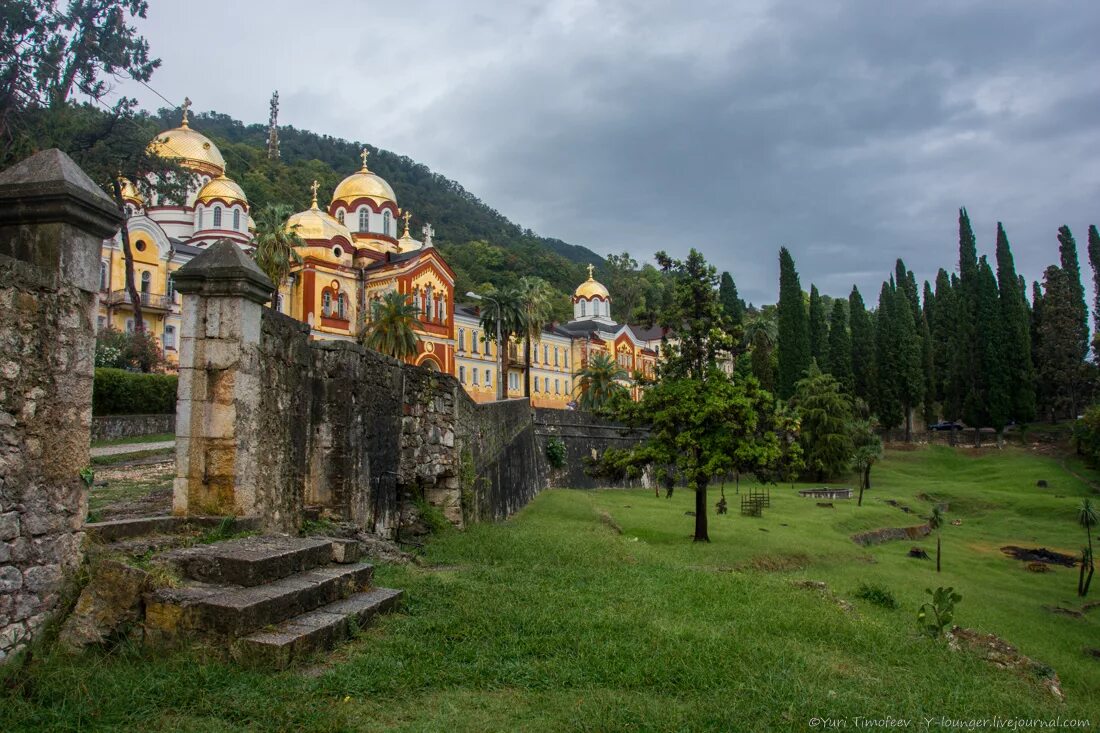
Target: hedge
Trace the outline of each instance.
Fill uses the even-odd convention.
[[[177,377],[173,375],[146,373],[137,373],[115,368],[95,368],[93,395],[93,415],[130,414],[168,414],[176,412]]]

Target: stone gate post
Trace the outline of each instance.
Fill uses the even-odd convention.
[[[80,473],[89,464],[89,455],[95,339],[94,310],[100,283],[100,252],[103,239],[113,235],[122,219],[117,205],[64,153],[54,148],[35,155],[0,173],[0,661],[34,637],[57,606],[64,581],[82,560],[83,527],[87,511],[87,490]]]
[[[174,482],[173,513],[179,515],[222,515],[257,516],[257,452],[262,450],[254,419],[260,402],[259,353],[262,311],[274,288],[270,280],[238,246],[227,240],[221,240],[174,273],[175,288],[183,296],[176,431],[177,476]]]

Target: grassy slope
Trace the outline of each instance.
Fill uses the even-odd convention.
[[[944,450],[892,454],[875,474],[876,487],[863,508],[820,509],[783,488],[773,488],[773,509],[762,518],[712,517],[711,545],[691,545],[690,494],[682,490],[670,502],[643,491],[546,492],[512,521],[445,536],[428,545],[432,569],[388,567],[379,572],[382,583],[409,589],[407,612],[387,618],[332,656],[320,675],[252,673],[219,664],[197,664],[186,656],[132,652],[45,660],[26,684],[0,696],[0,714],[12,729],[41,730],[85,726],[153,730],[307,729],[312,730],[798,730],[813,716],[893,715],[898,717],[1087,716],[1100,723],[1100,663],[1082,657],[1080,647],[1100,641],[1100,618],[1077,620],[1049,615],[1038,607],[1045,603],[1074,604],[1074,581],[1068,569],[1035,576],[995,549],[1011,541],[1073,550],[1081,544],[1070,514],[1086,488],[1048,459],[1011,452],[976,459]],[[943,582],[962,589],[961,623],[998,633],[1060,671],[1070,703],[1061,707],[1036,685],[915,635],[913,619],[922,587]],[[914,519],[879,501],[893,497],[924,509],[913,497],[924,490],[954,503],[965,524],[945,531],[945,572],[938,578],[931,563],[904,558],[909,542],[862,550],[846,535],[865,528],[905,525]],[[891,612],[857,601],[858,617],[848,616],[818,594],[790,587],[793,577],[825,579],[838,594],[847,595],[864,578],[893,588],[904,608]],[[733,569],[800,553],[810,559],[803,570],[772,572]],[[623,529],[621,536],[599,518],[606,510]],[[1032,488],[1039,477],[1052,483],[1044,494]]]

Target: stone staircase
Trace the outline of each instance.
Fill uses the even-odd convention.
[[[165,552],[157,560],[169,564],[186,580],[179,587],[158,589],[145,598],[145,638],[152,643],[204,642],[227,650],[234,659],[249,665],[282,668],[318,650],[329,648],[346,639],[380,613],[396,607],[404,591],[372,587],[373,565],[360,562],[360,545],[353,540],[272,536],[257,536]]]

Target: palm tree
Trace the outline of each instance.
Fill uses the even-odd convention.
[[[540,336],[544,324],[550,320],[552,291],[548,283],[540,277],[526,276],[520,279],[518,287],[524,319],[525,393],[530,398],[531,387],[532,341]]]
[[[372,304],[370,321],[363,324],[360,333],[361,342],[367,347],[401,360],[405,360],[416,355],[419,338],[414,329],[423,327],[418,318],[418,310],[405,294],[395,291],[389,291]]]
[[[929,527],[937,532],[936,569],[937,573],[941,571],[941,528],[945,520],[944,515],[939,506],[937,504],[933,509],[929,519]]]
[[[1079,596],[1083,597],[1087,595],[1095,569],[1091,532],[1092,527],[1096,526],[1100,520],[1096,509],[1089,498],[1085,498],[1078,509],[1077,518],[1078,524],[1086,530],[1089,545],[1083,550],[1078,592]],[[1088,574],[1084,571],[1088,565]]]
[[[497,348],[500,362],[500,373],[498,377],[498,399],[505,399],[507,395],[506,384],[508,372],[509,358],[507,345],[512,337],[526,332],[526,325],[520,291],[516,288],[492,289],[481,298],[485,304],[481,309],[480,324],[485,334],[496,334]]]
[[[269,204],[259,211],[256,218],[255,261],[276,286],[271,299],[273,306],[277,305],[277,296],[280,285],[289,275],[293,264],[300,263],[301,258],[296,248],[305,244],[296,232],[297,226],[287,228],[287,221],[293,213],[292,208],[285,204]]]
[[[627,390],[620,382],[628,377],[627,372],[620,367],[610,355],[600,352],[590,355],[586,366],[575,374],[577,388],[580,392],[579,406],[585,410],[594,411],[602,409],[618,396],[627,396]]]

